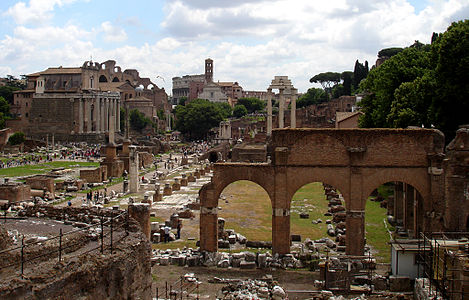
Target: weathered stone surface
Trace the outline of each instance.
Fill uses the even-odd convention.
[[[256,268],[256,264],[255,261],[241,261],[240,266],[241,269],[254,269]]]
[[[411,282],[409,277],[393,275],[389,277],[389,287],[391,292],[402,292],[411,291],[412,287]]]

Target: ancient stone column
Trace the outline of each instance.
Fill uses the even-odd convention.
[[[91,132],[92,129],[91,124],[91,106],[90,99],[86,99],[86,132]]]
[[[267,136],[271,136],[272,130],[272,89],[269,88],[267,91]]]
[[[135,204],[132,204],[128,206],[128,210],[129,216],[136,220],[139,224],[142,231],[147,238],[150,239],[151,232],[150,211],[151,206],[147,203],[139,203]]]
[[[94,101],[94,103],[93,108],[94,106],[93,113],[93,123],[95,124],[94,128],[95,127],[93,131],[98,133],[99,132],[98,127],[99,127],[98,123],[99,117],[98,112],[99,114],[99,104],[98,106],[99,97],[97,97]]]
[[[130,193],[137,193],[137,192],[139,188],[139,176],[138,171],[139,161],[138,154],[136,146],[129,146],[129,177]]]
[[[404,205],[403,188],[403,183],[401,182],[395,182],[394,193],[394,217],[396,221],[398,224],[402,224],[403,220],[403,210]]]
[[[78,131],[79,133],[83,133],[84,122],[83,121],[83,99],[78,99],[79,108],[78,111],[78,120],[79,124]]]
[[[105,104],[105,131],[108,132],[109,132],[109,120],[110,116],[108,115],[110,115],[109,110],[109,103],[110,105],[109,101],[111,101],[107,98],[106,97]]]
[[[273,208],[272,217],[272,249],[273,253],[286,254],[290,253],[290,245],[291,241],[290,232],[290,210],[286,208]]]
[[[365,211],[352,210],[348,209],[346,213],[346,226],[347,230],[346,235],[346,255],[364,255],[365,237]]]
[[[414,223],[413,221],[414,213],[415,189],[411,185],[405,184],[404,185],[404,227],[407,231],[411,233],[410,237],[411,236],[413,235],[413,227]]]
[[[99,97],[97,97],[95,101],[95,116],[96,132],[99,133],[101,132],[101,124],[100,117],[101,113],[100,110],[100,106],[101,98]]]
[[[200,211],[200,247],[201,251],[217,252],[218,248],[218,237],[217,230],[218,222],[217,207],[210,208],[212,207],[207,207],[201,206]]]
[[[297,89],[291,89],[291,115],[290,119],[291,121],[290,128],[296,128],[296,103],[297,93]]]
[[[120,101],[116,100],[117,101],[116,104],[117,102],[116,109],[117,124],[117,128],[116,126],[117,129],[117,132],[120,132],[121,131],[120,124]]]
[[[106,132],[105,125],[105,98],[102,98],[100,102],[100,123],[101,132]]]
[[[279,112],[278,117],[279,121],[279,128],[284,128],[284,118],[285,102],[284,93],[283,95],[284,90],[285,89],[281,88],[279,90]]]

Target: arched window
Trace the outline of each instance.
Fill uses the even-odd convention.
[[[120,80],[116,77],[114,77],[112,81],[113,82],[120,82]]]
[[[101,75],[99,78],[99,82],[108,82],[108,81],[106,77],[107,76]]]

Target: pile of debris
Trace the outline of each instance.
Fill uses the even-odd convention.
[[[335,237],[336,247],[336,251],[343,252],[345,251],[346,220],[346,211],[345,207],[343,203],[343,198],[341,194],[337,192],[337,190],[332,187],[328,185],[324,184],[324,189],[329,208],[327,213],[325,213],[325,216],[330,216],[333,218],[326,220],[327,228],[327,234],[332,237]]]
[[[287,254],[281,256],[277,254],[273,255],[269,252],[265,253],[257,253],[246,251],[238,253],[229,253],[221,252],[213,253],[201,252],[188,247],[181,250],[177,249],[159,250],[153,250],[152,264],[157,264],[162,266],[171,265],[187,266],[191,267],[196,266],[202,266],[211,267],[216,266],[220,268],[261,269],[297,269],[305,267],[312,260],[319,259],[310,255]]]
[[[228,285],[224,286],[217,297],[219,299],[260,299],[270,299],[277,300],[288,299],[286,294],[283,288],[278,285],[274,282],[270,281],[270,282],[259,280],[247,279],[249,280],[232,280]]]

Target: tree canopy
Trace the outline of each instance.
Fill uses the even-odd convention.
[[[17,145],[23,143],[25,140],[25,134],[22,132],[16,132],[10,136],[8,140],[8,143],[11,145]]]
[[[250,97],[248,98],[242,98],[238,99],[238,104],[242,105],[246,108],[247,112],[247,113],[251,113],[258,112],[263,110],[265,106],[265,102],[257,98]]]
[[[248,114],[248,111],[245,106],[241,104],[236,104],[233,111],[233,116],[236,118],[240,118]]]
[[[219,126],[219,122],[231,115],[231,106],[229,109],[229,113],[228,115],[227,103],[215,103],[202,99],[195,99],[184,106],[178,105],[174,110],[176,121],[175,126],[177,130],[184,134],[190,139],[202,139],[206,137],[211,128]]]
[[[469,82],[467,78],[469,71],[469,19],[453,23],[443,34],[432,36],[433,41],[431,45],[424,45],[417,42],[384,62],[380,67],[373,69],[362,83],[360,87],[369,93],[360,103],[365,114],[360,118],[360,127],[394,127],[421,126],[429,127],[433,125],[444,132],[448,141],[452,139],[458,126],[469,122]]]
[[[395,47],[391,48],[387,48],[383,49],[378,52],[378,57],[383,58],[389,58],[403,51],[405,49],[398,47]]]
[[[1,96],[0,97],[0,129],[6,128],[5,127],[5,122],[9,117],[9,110],[10,106],[8,102]]]
[[[152,123],[153,122],[142,113],[136,109],[134,109],[130,111],[129,118],[129,123],[131,128],[135,130],[140,132],[148,125]]]
[[[311,105],[320,103],[325,102],[329,99],[323,89],[317,88],[309,88],[307,92],[298,98],[296,105],[297,108],[305,107]]]
[[[333,86],[341,81],[341,73],[333,72],[323,72],[325,73],[320,73],[312,77],[310,80],[311,83],[320,83],[324,90],[329,92]]]

